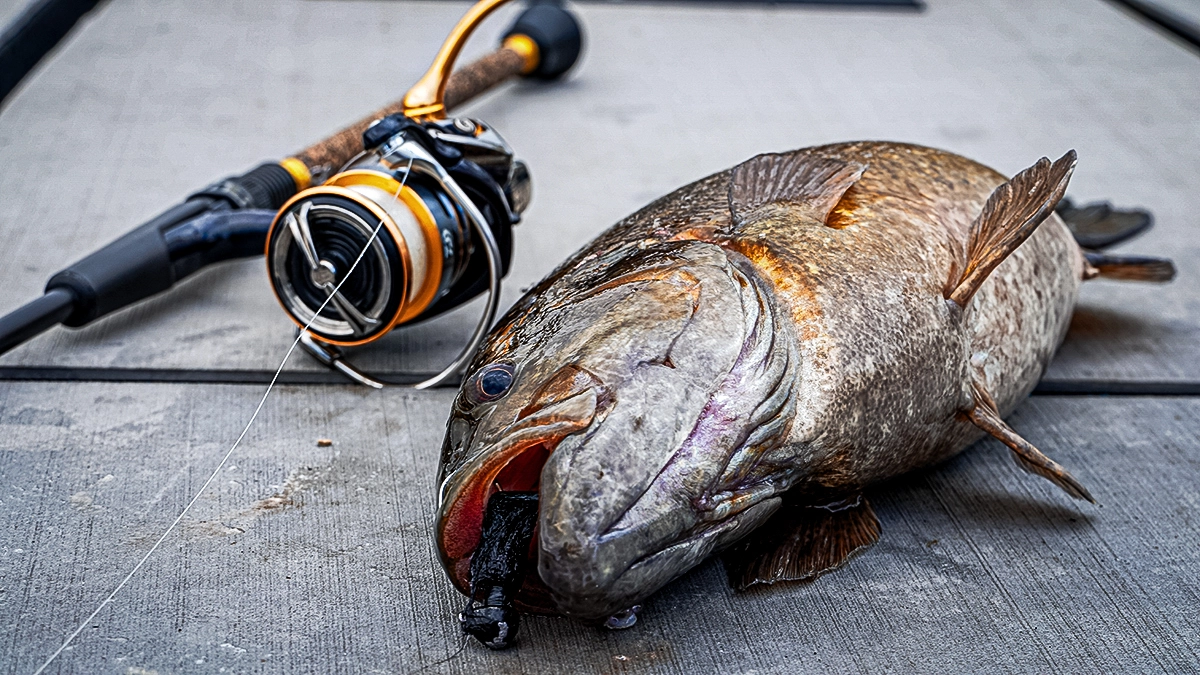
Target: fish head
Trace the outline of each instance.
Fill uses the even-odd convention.
[[[689,240],[631,247],[566,266],[517,303],[491,334],[471,366],[454,405],[443,450],[437,536],[444,566],[458,588],[469,594],[470,557],[479,543],[488,498],[498,491],[539,491],[539,518],[529,560],[532,569],[516,601],[526,609],[597,621],[634,605],[720,547],[739,538],[765,520],[779,500],[745,498],[748,426],[763,422],[755,412],[773,393],[778,401],[765,406],[778,413],[783,365],[772,347],[771,316],[764,316],[763,299],[720,247]],[[775,386],[746,391],[744,380],[760,381],[765,371]]]

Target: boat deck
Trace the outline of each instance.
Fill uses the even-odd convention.
[[[1021,406],[1008,422],[1087,484],[1102,506],[1075,503],[1049,483],[1021,471],[998,442],[984,441],[952,461],[883,486],[870,495],[884,529],[878,545],[817,582],[734,594],[717,562],[706,563],[649,600],[636,628],[614,633],[557,618],[526,617],[518,648],[500,654],[463,642],[455,618],[464,601],[441,572],[431,535],[438,452],[453,390],[368,389],[338,382],[299,352],[285,366],[297,383],[277,387],[237,451],[174,532],[45,672],[168,673],[568,673],[1189,672],[1200,665],[1200,444],[1200,53],[1104,0],[928,0],[925,12],[750,4],[583,4],[575,7],[588,33],[585,56],[564,83],[508,85],[464,110],[497,127],[532,169],[536,196],[518,233],[505,304],[609,224],[669,190],[763,152],[852,139],[893,139],[947,148],[1010,173],[1074,147],[1081,158],[1068,194],[1078,202],[1101,199],[1154,212],[1156,229],[1118,250],[1174,257],[1180,276],[1167,286],[1090,282],[1043,390]],[[465,2],[325,0],[131,0],[100,5],[0,108],[0,313],[37,296],[50,275],[213,179],[286,155],[398,97],[421,75]],[[295,333],[270,292],[260,259],[207,270],[169,293],[79,330],[56,328],[0,359],[0,673],[32,673],[121,582],[203,484],[250,417]],[[395,334],[354,354],[364,369],[386,373],[435,370],[453,354],[475,321],[474,307]],[[468,47],[468,59],[490,48],[516,10],[504,9]],[[23,0],[0,0],[0,17],[9,18]]]

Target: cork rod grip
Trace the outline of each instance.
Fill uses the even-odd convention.
[[[503,47],[453,73],[447,83],[445,94],[446,108],[451,109],[466,102],[508,79],[521,73],[526,64],[526,57],[510,48]],[[397,101],[374,112],[348,127],[294,155],[315,176],[325,176],[338,169],[362,150],[362,134],[374,120],[404,111],[403,101]]]
[[[444,95],[444,101],[447,109],[452,109],[484,93],[501,82],[522,73],[527,64],[526,57],[510,48],[503,47],[473,62],[452,74]]]

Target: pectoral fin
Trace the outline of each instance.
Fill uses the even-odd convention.
[[[1049,458],[1023,438],[1003,421],[992,398],[979,382],[973,382],[974,395],[974,408],[965,414],[975,425],[1006,445],[1011,449],[1015,459],[1023,469],[1052,481],[1074,498],[1096,503],[1086,488],[1081,484],[1060,465]]]
[[[826,223],[828,217],[846,192],[860,178],[867,167],[858,163],[800,153],[784,154],[761,154],[735,167],[732,172],[729,189],[729,198],[732,220],[735,228],[757,220],[775,204],[798,210],[821,223]]]
[[[981,285],[995,268],[1024,242],[1051,213],[1064,194],[1076,162],[1076,153],[1072,150],[1053,163],[1044,158],[995,189],[972,226],[964,267],[948,287],[947,299],[964,308]]]
[[[841,566],[855,554],[878,541],[882,529],[869,503],[860,497],[851,504],[835,511],[825,507],[812,507],[786,502],[775,515],[747,538],[735,544],[723,553],[722,557],[731,585],[739,591],[757,584],[771,584],[782,581],[808,581]]]

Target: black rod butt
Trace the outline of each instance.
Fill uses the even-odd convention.
[[[47,292],[41,297],[0,318],[0,354],[5,353],[25,341],[64,321],[74,311],[76,299],[72,292],[64,288],[55,288]]]

